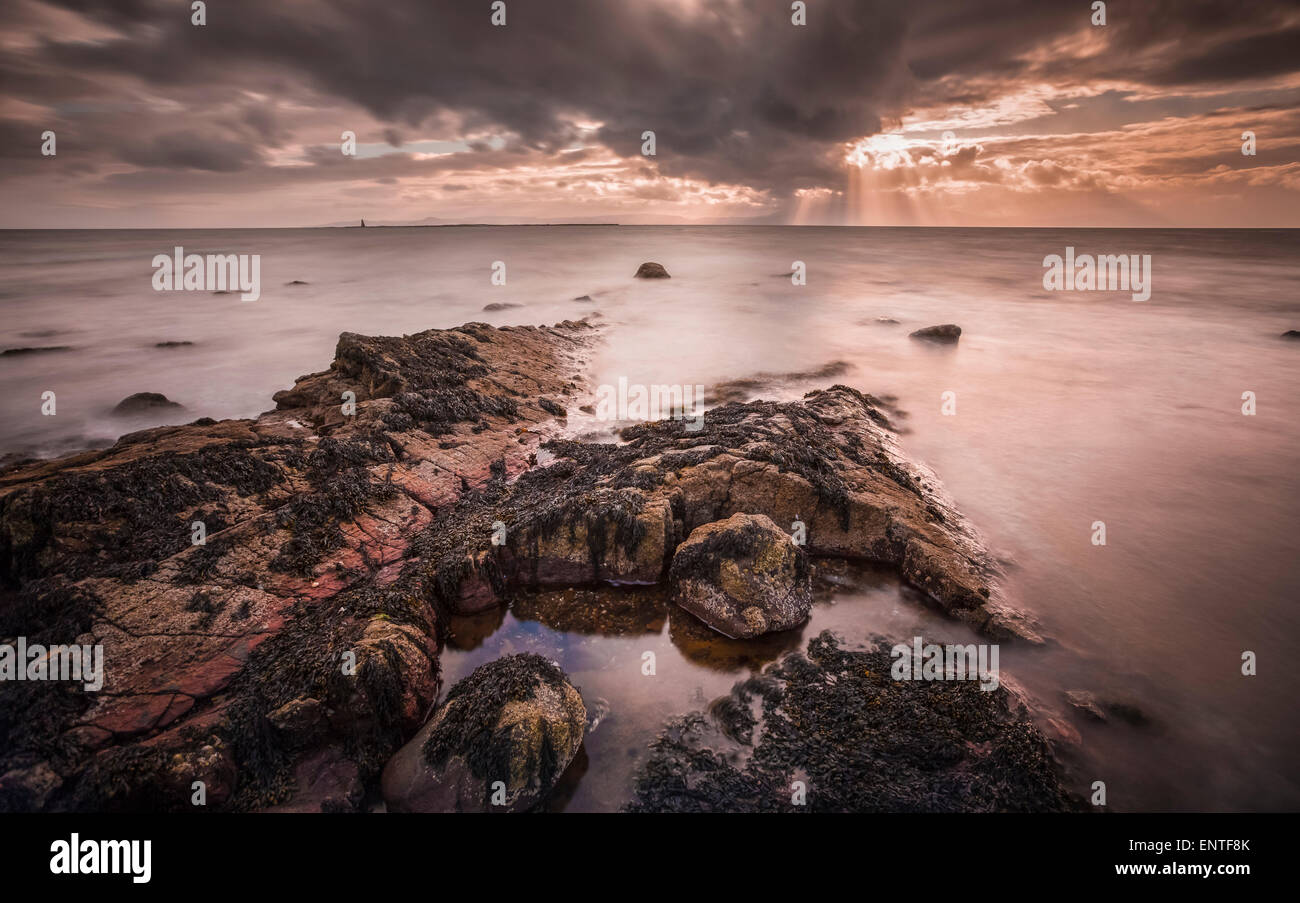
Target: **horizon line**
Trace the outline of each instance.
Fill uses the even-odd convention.
[[[0,226],[0,232],[73,231],[249,231],[363,229],[509,228],[530,227],[552,228],[575,227],[674,228],[824,228],[847,229],[961,229],[998,230],[1021,229],[1055,230],[1162,231],[1283,231],[1300,230],[1300,226],[1110,226],[1030,225],[1019,226],[910,224],[906,225],[857,224],[701,223],[615,223],[594,222],[560,223],[531,222],[509,223],[464,223],[405,224],[384,224],[361,226],[329,225],[289,226],[129,226],[125,227],[87,226]]]

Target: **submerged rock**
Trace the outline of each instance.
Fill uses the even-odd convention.
[[[1107,699],[1102,702],[1106,710],[1111,716],[1132,726],[1139,727],[1149,724],[1150,720],[1146,713],[1135,703],[1126,699]]]
[[[581,746],[588,716],[581,697],[558,666],[534,654],[516,654],[485,664],[450,689],[446,700],[425,727],[389,761],[382,775],[382,793],[390,812],[526,811],[543,801]]]
[[[1113,718],[1136,727],[1144,726],[1150,723],[1150,719],[1138,705],[1128,699],[1110,698],[1100,698],[1091,691],[1081,690],[1069,690],[1063,695],[1073,709],[1088,719],[1100,722],[1106,722]]]
[[[845,375],[852,369],[852,365],[842,360],[835,360],[811,370],[782,373],[761,372],[748,377],[720,382],[706,391],[704,400],[707,405],[712,406],[729,402],[744,402],[759,396],[761,392],[780,392],[789,387],[791,383],[815,383],[820,386]]]
[[[1073,709],[1085,717],[1094,721],[1103,722],[1107,720],[1106,716],[1093,693],[1083,690],[1071,690],[1064,693],[1066,700]]]
[[[675,603],[729,638],[747,638],[795,627],[807,621],[812,603],[811,570],[805,553],[765,515],[735,514],[731,517],[696,528],[674,553],[669,578]]]
[[[488,312],[494,312],[521,307],[522,305],[510,302],[495,302],[487,304],[483,307],[483,311]]]
[[[1282,333],[1280,337],[1285,340],[1300,341],[1300,330],[1292,329]]]
[[[640,769],[628,810],[642,812],[938,812],[1066,811],[1079,806],[1061,785],[1048,743],[1032,722],[1021,701],[1004,687],[986,693],[975,681],[894,681],[889,643],[884,640],[862,650],[845,648],[833,634],[825,632],[808,643],[807,654],[791,653],[735,687],[705,711],[674,719],[652,745],[649,758]],[[802,805],[795,804],[795,780],[803,783]]]
[[[71,346],[62,345],[58,346],[43,346],[21,347],[11,348],[0,351],[0,356],[15,356],[55,352],[71,350]]]
[[[945,324],[920,329],[910,333],[910,337],[915,339],[941,343],[957,343],[962,333],[961,328],[954,324]]]
[[[670,278],[669,274],[661,264],[654,262],[644,262],[638,269],[635,274],[635,278]]]
[[[148,412],[163,409],[183,409],[183,405],[170,400],[162,393],[142,392],[128,396],[117,404],[113,409],[112,413],[120,415],[127,415]]]
[[[189,346],[195,345],[193,341],[181,341],[169,340],[169,341],[156,342],[154,347],[161,348],[171,348]]]

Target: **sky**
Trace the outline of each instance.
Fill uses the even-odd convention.
[[[4,0],[0,13],[0,228],[294,227],[350,223],[573,222],[942,226],[1300,227],[1300,0],[1129,0],[1100,4],[1085,0],[806,0],[803,25],[789,0],[504,0],[505,25],[495,24],[492,0],[211,0],[200,26],[189,0]],[[355,154],[345,153],[344,132],[355,134]],[[1242,151],[1252,132],[1255,154]]]

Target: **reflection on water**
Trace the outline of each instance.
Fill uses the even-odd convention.
[[[915,592],[900,585],[887,570],[835,561],[818,561],[815,602],[809,622],[801,628],[748,640],[728,640],[670,602],[660,587],[574,589],[520,594],[509,607],[471,616],[453,617],[441,661],[445,690],[480,665],[504,655],[529,651],[558,662],[582,693],[591,725],[582,750],[548,803],[549,810],[607,811],[619,808],[629,799],[636,769],[646,757],[647,747],[670,717],[692,710],[705,710],[739,681],[788,652],[805,647],[809,639],[828,628],[853,641],[865,642],[872,633],[909,638],[916,634],[958,642],[977,642],[972,633],[926,609]]]

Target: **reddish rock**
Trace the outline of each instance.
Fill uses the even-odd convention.
[[[480,324],[398,338],[342,335],[330,370],[303,377],[275,398],[277,409],[254,420],[210,421],[138,431],[109,448],[0,470],[0,577],[20,587],[14,617],[30,605],[53,628],[32,642],[67,643],[80,636],[104,649],[104,688],[74,708],[42,706],[39,691],[17,704],[58,712],[71,755],[51,764],[60,782],[47,794],[30,795],[32,806],[68,804],[84,807],[187,806],[183,777],[207,773],[209,805],[251,807],[276,797],[286,777],[240,767],[229,739],[246,735],[274,711],[288,728],[284,706],[296,697],[326,710],[314,728],[283,729],[283,743],[362,741],[363,781],[426,715],[439,688],[431,593],[412,541],[432,527],[437,510],[455,506],[465,493],[526,471],[554,421],[539,399],[564,396],[590,326],[570,321],[551,328],[494,329]],[[8,762],[30,761],[36,750],[0,748],[0,775]],[[356,655],[356,672],[341,676],[341,651]],[[192,522],[205,522],[206,542],[191,544]],[[344,392],[354,393],[356,410],[343,413]],[[125,756],[132,750],[150,750],[147,758]]]

